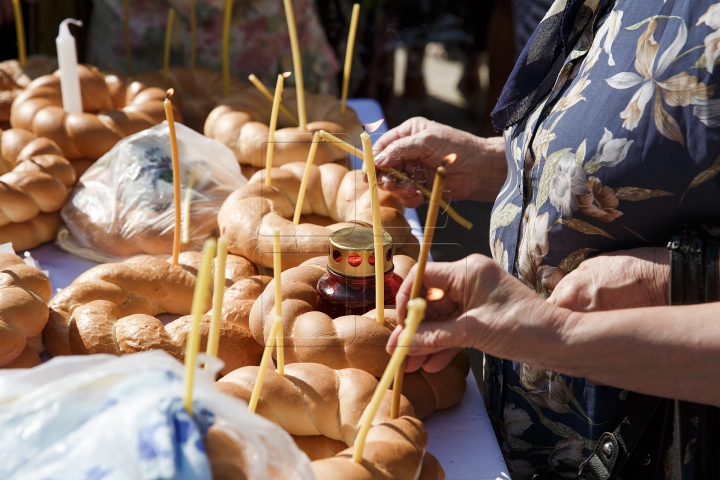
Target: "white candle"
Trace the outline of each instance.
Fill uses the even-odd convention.
[[[69,22],[82,28],[82,22],[74,19],[66,19],[61,22],[56,40],[57,53],[59,69],[61,74],[61,89],[63,105],[63,109],[68,113],[83,113],[79,76],[77,66],[77,60],[76,43],[68,28]]]

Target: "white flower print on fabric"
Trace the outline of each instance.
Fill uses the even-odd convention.
[[[577,478],[576,472],[570,473],[564,473],[556,469],[560,468],[561,462],[577,468],[584,459],[583,453],[584,445],[583,439],[578,436],[572,436],[568,438],[558,441],[554,447],[552,452],[549,457],[548,460],[553,470],[562,477],[573,479]]]
[[[550,183],[549,198],[550,203],[557,209],[564,218],[572,218],[572,212],[577,210],[579,206],[576,195],[586,195],[585,179],[586,175],[582,167],[578,165],[575,160],[575,154],[571,153],[566,153],[561,159],[558,164],[554,175]]]
[[[612,52],[612,46],[622,26],[621,22],[623,15],[623,11],[619,10],[613,10],[609,15],[598,31],[596,35],[591,48],[585,61],[584,71],[591,69],[594,64],[598,61],[601,50],[605,52],[608,56],[608,66],[615,66],[615,61]]]
[[[525,210],[521,224],[520,235],[520,242],[518,256],[518,271],[520,279],[533,288],[535,287],[536,275],[537,270],[542,262],[543,256],[547,254],[549,250],[548,229],[549,214],[545,213],[541,215],[537,216],[537,209],[534,204],[530,204]]]
[[[491,242],[491,254],[495,262],[499,264],[505,271],[508,271],[509,261],[507,252],[504,248],[503,242],[497,237],[494,242],[495,243]]]
[[[710,6],[705,14],[700,17],[695,25],[705,24],[716,31],[706,36],[704,40],[705,50],[704,54],[707,71],[711,73],[713,72],[715,62],[720,56],[720,3]]]
[[[606,128],[604,128],[604,133],[599,143],[593,163],[603,167],[613,167],[626,158],[629,149],[634,141],[621,138],[614,139],[612,133]]]
[[[628,105],[620,114],[624,121],[622,126],[631,131],[637,127],[643,115],[648,102],[655,96],[654,120],[656,128],[665,137],[684,145],[683,135],[678,122],[665,111],[661,97],[661,93],[666,103],[671,106],[687,106],[693,104],[702,103],[712,96],[715,87],[703,85],[696,77],[683,72],[665,80],[659,80],[675,59],[686,42],[687,30],[684,20],[680,21],[677,34],[673,42],[662,54],[656,62],[659,45],[653,35],[657,27],[657,19],[651,18],[646,29],[638,40],[636,52],[635,68],[640,75],[632,72],[622,72],[605,80],[614,89],[626,89],[641,85],[640,89],[635,92]]]

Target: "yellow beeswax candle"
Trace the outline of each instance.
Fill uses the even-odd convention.
[[[175,12],[174,8],[170,8],[168,13],[168,17],[166,26],[166,30],[164,50],[163,71],[163,81],[167,84],[169,80],[168,74],[169,74],[170,57],[170,53],[172,38],[172,31],[174,20]]]
[[[164,105],[169,132],[171,152],[173,176],[174,196],[175,218],[173,244],[172,261],[173,265],[178,265],[178,260],[180,251],[181,229],[181,200],[180,177],[180,167],[177,140],[172,105],[170,98],[174,93],[174,89],[168,89]]]
[[[382,224],[380,212],[379,197],[376,172],[370,136],[366,132],[362,132],[361,137],[363,147],[364,159],[371,198],[372,216],[374,244],[375,272],[375,302],[377,315],[376,316],[377,322],[382,325],[385,325],[384,310],[384,271],[383,234]]]
[[[253,85],[272,103],[274,99],[273,96],[267,88],[254,74],[250,74],[248,78]],[[281,103],[279,107],[281,113],[282,113],[297,126],[299,123],[298,119],[285,107]]]
[[[26,55],[26,49],[23,18],[22,9],[20,4],[20,0],[12,0],[16,29],[17,45],[19,61],[21,68],[25,69],[27,64]]]
[[[197,277],[191,310],[192,318],[190,331],[188,335],[185,350],[184,406],[188,413],[192,415],[192,396],[195,370],[200,343],[200,325],[204,313],[207,308],[207,303],[212,272],[213,259],[215,255],[216,243],[214,239],[209,239],[204,244],[201,262]]]
[[[223,85],[223,92],[224,96],[229,96],[230,87],[229,51],[229,42],[231,22],[232,16],[233,0],[226,0],[222,42],[222,63]]]
[[[270,120],[268,136],[268,143],[266,155],[265,184],[267,187],[271,186],[271,172],[273,163],[274,147],[274,136],[277,124],[278,113],[282,95],[284,79],[284,75],[280,74],[277,80]]]
[[[307,120],[304,90],[304,86],[301,54],[298,36],[294,14],[292,0],[283,0],[287,19],[294,68],[297,96],[299,127],[306,130]]]
[[[293,221],[295,225],[299,224],[306,191],[310,173],[314,160],[315,155],[320,141],[320,132],[316,132],[313,136],[312,144],[311,144],[303,176],[298,194],[298,197],[295,209]]]
[[[275,311],[274,328],[276,331],[277,355],[277,370],[280,375],[284,375],[284,335],[282,323],[282,298],[281,275],[281,256],[280,233],[278,228],[274,229],[273,248],[273,260],[275,288]]]
[[[345,115],[346,109],[346,103],[348,95],[349,85],[351,73],[354,48],[360,11],[360,4],[354,4],[353,6],[349,31],[346,50],[341,100],[341,114]]]
[[[219,237],[217,244],[217,253],[215,261],[215,269],[212,305],[211,320],[206,351],[207,355],[217,357],[218,353],[221,325],[222,306],[225,287],[225,270],[228,251],[228,240],[224,237]],[[205,369],[209,369],[209,364],[206,362]]]

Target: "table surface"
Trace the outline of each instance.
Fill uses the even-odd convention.
[[[429,433],[428,451],[438,458],[450,480],[504,480],[509,479],[508,471],[492,428],[476,382],[471,371],[466,380],[467,384],[466,393],[459,404],[451,408],[435,412],[423,421]],[[39,262],[42,269],[49,271],[51,282],[54,290],[65,288],[77,277],[97,263],[70,255],[53,244],[46,244],[30,251],[31,255]],[[381,107],[376,101],[369,99],[348,100],[348,105],[355,109],[364,124],[370,124],[384,117]],[[421,236],[422,230],[413,209],[407,216],[417,236]],[[375,132],[374,138],[388,130],[384,122]],[[360,163],[356,161],[355,167],[359,169]]]

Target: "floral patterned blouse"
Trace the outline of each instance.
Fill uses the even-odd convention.
[[[704,0],[617,0],[585,30],[561,71],[551,93],[526,119],[504,131],[509,174],[493,210],[490,237],[494,260],[544,297],[586,257],[599,253],[646,246],[664,247],[671,235],[687,224],[720,225],[720,90],[720,72],[713,70],[720,61],[720,3]],[[539,472],[550,478],[575,478],[579,464],[592,452],[601,433],[614,430],[628,392],[551,372],[538,371],[528,365],[487,357],[485,377],[489,410],[513,479],[526,479]],[[687,445],[683,479],[692,479],[693,441]],[[672,478],[667,461],[659,478]]]
[[[253,73],[267,85],[273,85],[278,73],[293,70],[293,66],[283,0],[234,0],[230,42],[230,68],[233,75],[244,81]],[[188,66],[190,54],[190,0],[129,0],[133,72],[162,69],[166,26],[169,8],[174,7],[176,11],[171,48],[170,64]],[[305,86],[309,90],[333,93],[335,75],[340,69],[315,10],[313,0],[294,0],[293,5],[302,56]],[[123,0],[94,0],[88,43],[88,62],[102,69],[126,70],[126,55]],[[219,72],[221,68],[221,43],[224,18],[225,0],[196,0],[197,32],[197,66],[209,68]],[[289,77],[287,85],[294,85],[293,77]]]

